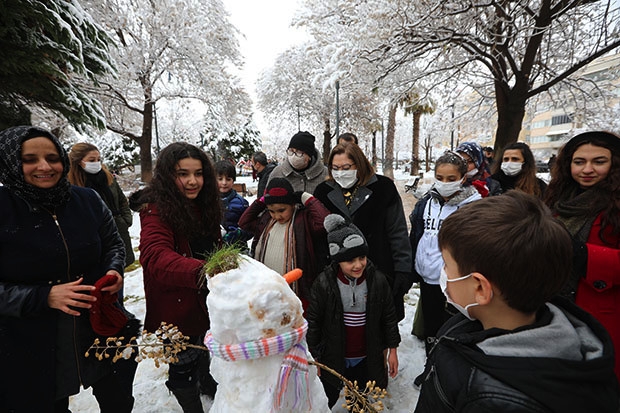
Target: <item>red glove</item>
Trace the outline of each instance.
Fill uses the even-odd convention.
[[[90,320],[93,330],[99,335],[108,337],[116,335],[126,324],[128,319],[122,310],[115,304],[118,298],[118,293],[101,292],[102,288],[115,284],[117,279],[115,275],[109,274],[99,279],[94,286],[97,288],[90,293],[97,298],[90,309]]]

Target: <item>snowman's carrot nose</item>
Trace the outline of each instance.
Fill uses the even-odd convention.
[[[301,269],[297,268],[294,269],[284,274],[283,276],[285,280],[288,284],[290,284],[302,277],[303,272]]]

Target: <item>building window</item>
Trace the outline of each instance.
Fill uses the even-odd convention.
[[[572,115],[559,115],[557,116],[553,116],[552,119],[552,125],[568,124],[572,123]]]

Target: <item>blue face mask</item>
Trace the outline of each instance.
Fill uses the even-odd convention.
[[[439,283],[442,291],[446,298],[447,302],[451,304],[460,312],[466,317],[470,320],[474,321],[476,319],[468,314],[468,309],[474,306],[478,306],[480,303],[475,303],[469,304],[464,307],[459,304],[455,302],[451,299],[447,290],[447,282],[456,282],[464,280],[471,277],[473,273],[468,274],[468,275],[453,279],[448,279],[447,275],[444,268],[442,268],[440,274]]]

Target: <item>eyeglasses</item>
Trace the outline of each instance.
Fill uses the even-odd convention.
[[[346,171],[351,169],[356,164],[345,164],[338,166],[336,165],[332,165],[331,169],[335,171],[345,170]]]
[[[298,151],[289,148],[289,149],[286,150],[287,155],[290,156],[302,157],[306,154],[302,151]]]

